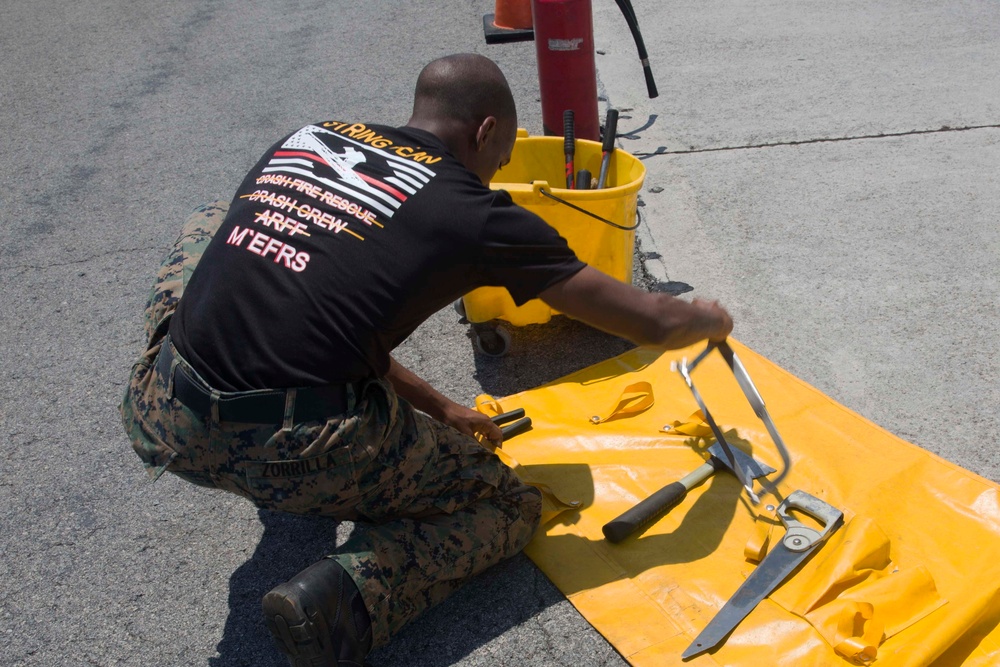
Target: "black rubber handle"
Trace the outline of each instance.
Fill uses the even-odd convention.
[[[646,526],[663,513],[680,503],[686,496],[688,489],[679,481],[667,485],[621,515],[603,526],[602,530],[607,540],[613,543],[620,542],[641,528]]]
[[[501,432],[503,436],[504,440],[508,439],[529,429],[532,423],[530,417],[525,417],[513,423],[501,428]]]
[[[575,152],[575,129],[574,110],[568,109],[563,112],[564,136],[564,153],[567,155],[573,155]]]
[[[619,113],[616,109],[609,109],[606,118],[602,150],[605,154],[613,151],[615,147],[615,143]]]
[[[518,408],[495,416],[491,418],[491,421],[498,425],[506,423],[525,416],[525,412],[524,408]]]
[[[564,128],[565,177],[565,188],[570,189],[575,187],[574,172],[575,137],[574,116],[574,112],[570,109],[566,109],[563,114]]]
[[[615,142],[617,130],[618,115],[618,111],[614,109],[609,109],[606,118],[604,139],[602,149],[603,153],[602,160],[597,183],[597,188],[601,189],[606,188],[609,169],[611,161],[611,157],[615,149]]]
[[[592,176],[589,170],[582,169],[576,173],[576,190],[587,190],[591,188]]]

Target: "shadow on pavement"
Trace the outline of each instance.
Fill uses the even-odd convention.
[[[496,566],[472,580],[447,600],[411,623],[387,645],[372,652],[367,662],[372,667],[445,667],[454,663],[550,606],[565,598],[525,556],[519,555]],[[232,573],[229,584],[229,613],[217,650],[219,655],[208,660],[209,667],[287,667],[287,660],[275,646],[261,616],[260,600],[267,591],[323,557],[346,538],[352,524],[321,517],[305,517],[260,510],[259,515],[264,531],[253,555]]]
[[[636,347],[631,342],[602,332],[564,316],[555,316],[549,323],[514,327],[508,324],[501,324],[512,336],[507,356],[490,357],[480,353],[475,353],[476,378],[485,392],[498,398],[534,388],[610,358],[620,355]],[[470,345],[474,345],[471,326],[469,330]]]
[[[387,645],[373,652],[368,659],[369,667],[447,667],[455,664],[481,647],[504,636],[509,630],[526,622],[547,608],[566,600],[563,596],[525,555],[520,554],[486,571],[468,583],[442,604],[430,610],[407,626]]]
[[[229,614],[224,627],[223,636],[217,647],[219,655],[208,662],[211,667],[287,667],[288,661],[274,645],[262,618],[260,602],[265,593],[332,551],[337,541],[338,522],[325,517],[307,517],[260,510],[259,515],[264,531],[253,555],[232,573],[229,584]]]

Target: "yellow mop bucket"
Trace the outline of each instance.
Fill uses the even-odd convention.
[[[615,150],[611,156],[606,188],[583,190],[565,188],[565,158],[563,137],[531,137],[520,128],[509,164],[497,173],[490,187],[508,191],[515,203],[537,214],[562,235],[580,259],[595,268],[623,282],[632,282],[638,193],[645,177],[645,168],[641,161],[624,151]],[[466,318],[474,325],[500,319],[516,326],[549,322],[554,311],[538,298],[518,307],[505,288],[483,287],[467,294],[462,301]],[[577,139],[575,146],[575,170],[587,170],[597,179],[602,163],[602,143]],[[477,338],[480,349],[487,353],[500,354],[506,351],[506,341],[483,346]],[[474,327],[478,337],[484,332],[483,327]]]

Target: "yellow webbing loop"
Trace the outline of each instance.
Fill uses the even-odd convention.
[[[614,419],[632,416],[641,413],[653,405],[654,401],[652,385],[648,382],[640,381],[629,385],[623,390],[611,412],[605,418],[597,415],[590,418],[591,422],[595,424],[603,423]]]

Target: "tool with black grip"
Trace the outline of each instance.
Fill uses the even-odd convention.
[[[721,445],[717,442],[708,448],[710,459],[698,468],[678,481],[667,485],[621,515],[603,526],[602,530],[606,538],[613,543],[618,543],[637,531],[645,527],[681,502],[686,496],[689,490],[700,484],[718,471],[731,471]],[[776,470],[764,464],[760,463],[737,448],[733,448],[732,453],[736,463],[752,479],[770,474]]]
[[[753,479],[744,468],[737,465],[733,447],[729,445],[719,427],[712,416],[698,390],[691,379],[690,373],[707,354],[712,349],[711,345],[693,361],[689,367],[686,358],[677,366],[677,370],[681,375],[689,388],[704,417],[705,422],[709,425],[724,456],[721,457],[746,490],[750,498],[755,505],[759,502],[759,498],[753,490]]]
[[[761,487],[772,492],[790,470],[791,462],[787,449],[757,390],[742,363],[727,342],[712,342],[689,363],[686,357],[670,367],[682,375],[714,436],[716,441],[709,449],[711,460],[677,482],[671,483],[603,527],[605,537],[612,542],[618,542],[644,527],[680,502],[689,490],[719,470],[727,470],[737,477],[746,490],[751,501],[755,504],[760,501],[754,490],[754,480],[761,479]],[[728,443],[692,380],[691,373],[715,348],[719,350],[758,418],[763,421],[782,458],[783,470],[775,479],[762,479],[776,470],[759,462]]]
[[[614,109],[609,109],[607,113],[602,150],[602,159],[597,186],[598,190],[606,187],[608,172],[612,155],[615,149],[615,141],[617,129],[618,111]]]
[[[710,345],[709,350],[713,345],[718,348],[720,353],[732,371],[737,382],[747,399],[757,417],[761,420],[772,439],[782,459],[783,471],[775,478],[768,480],[767,486],[773,489],[784,479],[791,467],[791,460],[786,446],[757,389],[741,361],[736,355],[727,341]]]
[[[522,407],[493,417],[490,420],[499,425],[509,422],[514,422],[501,427],[501,432],[505,440],[529,429],[531,425],[531,419],[525,416],[525,411]]]
[[[566,109],[563,114],[564,136],[565,172],[566,188],[570,189],[574,188],[575,184],[574,180],[575,168],[574,162],[575,158],[575,128],[574,113],[572,109]]]

